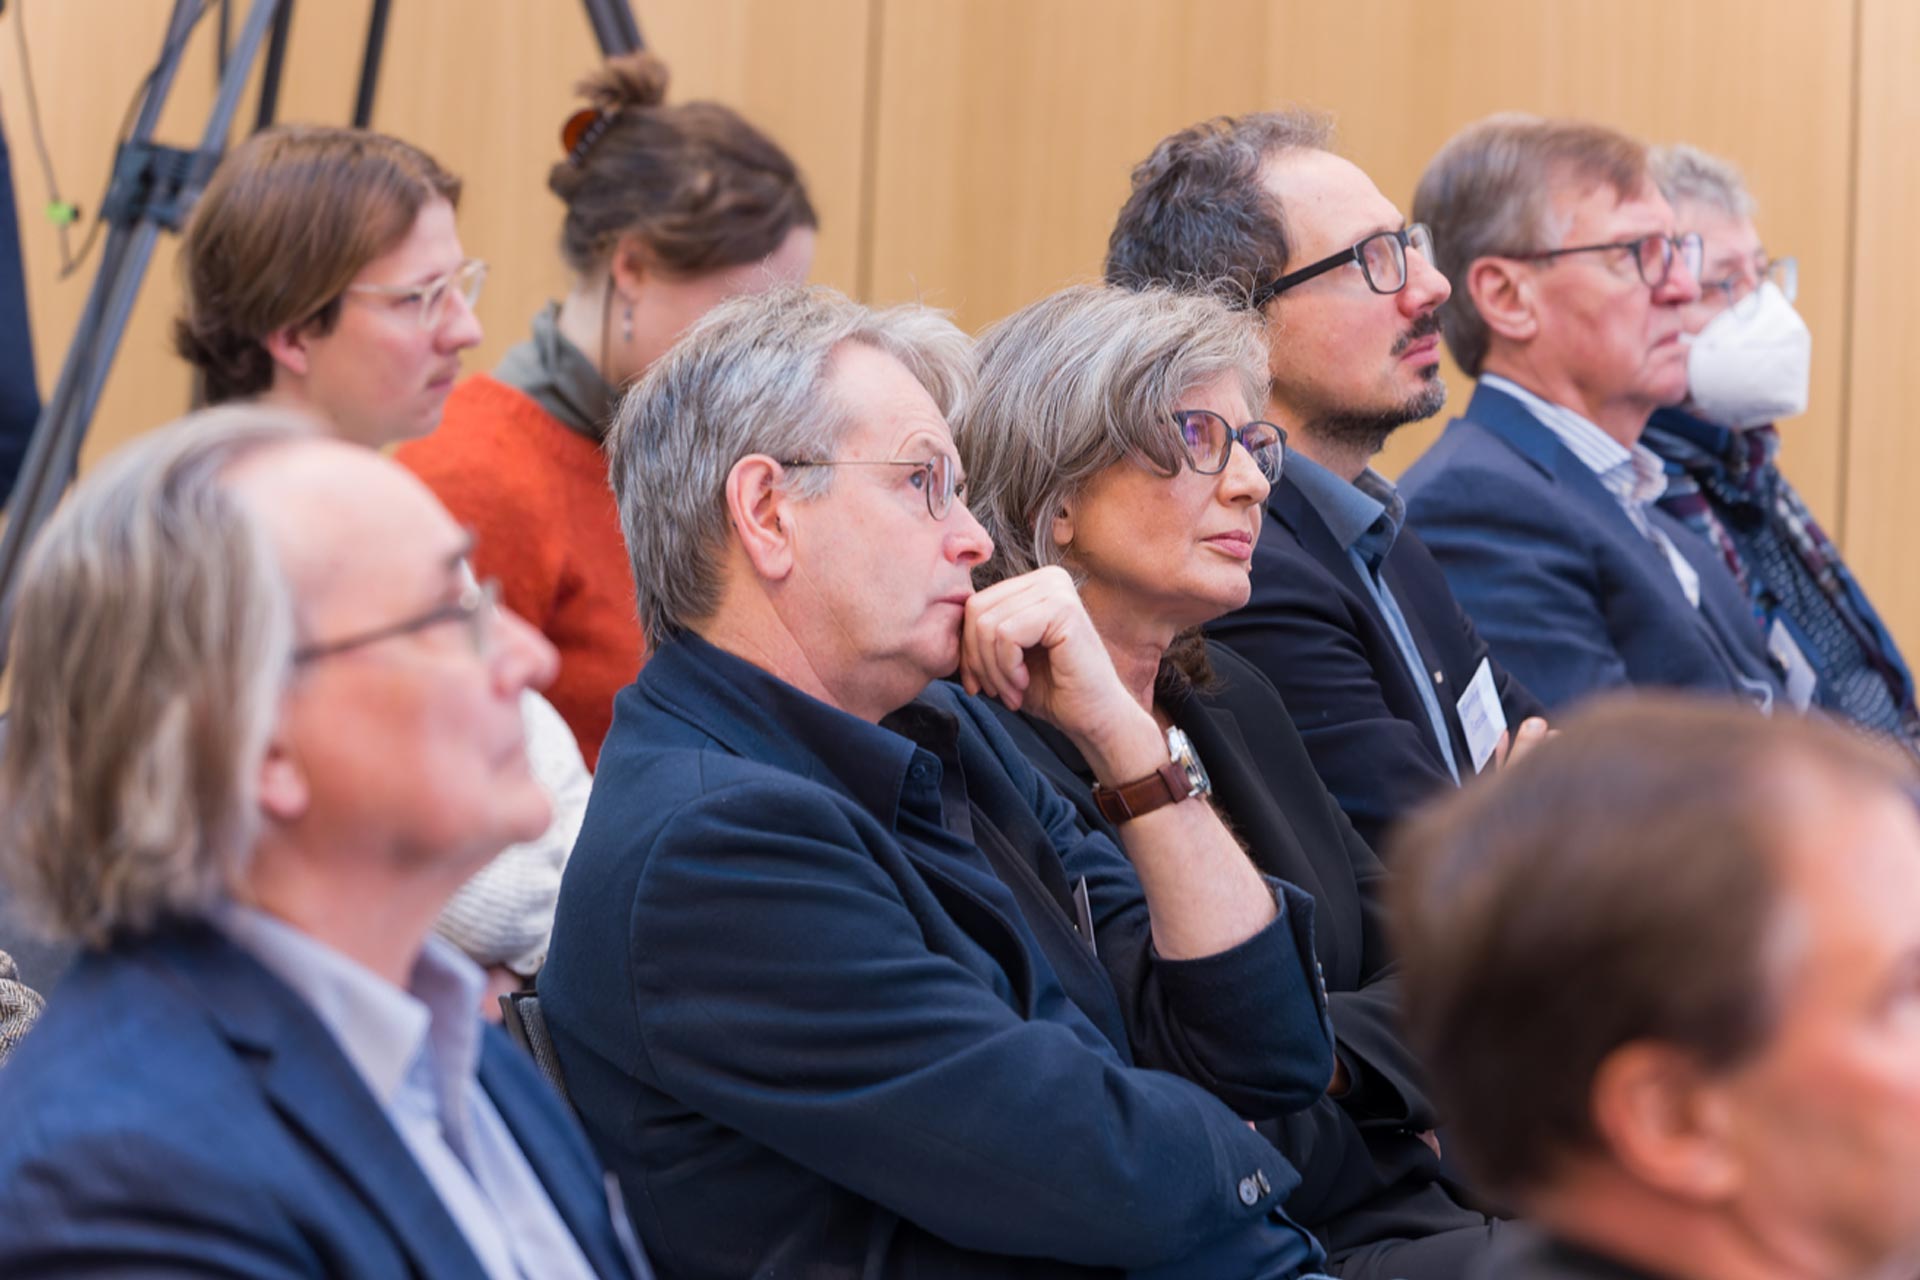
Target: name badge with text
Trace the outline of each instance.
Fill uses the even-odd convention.
[[[1500,739],[1507,729],[1507,720],[1496,690],[1489,659],[1483,659],[1457,704],[1457,711],[1469,748],[1475,773],[1482,772],[1493,755]]]

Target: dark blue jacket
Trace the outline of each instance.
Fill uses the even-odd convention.
[[[304,999],[210,927],[188,926],[111,952],[84,954],[0,1078],[0,1274],[12,1279],[104,1274],[205,1274],[270,1278],[403,1277],[484,1280],[480,1264],[376,1099]],[[608,1187],[579,1128],[525,1056],[495,1028],[486,1029],[479,1079],[590,1262],[603,1277],[631,1276],[608,1215]]]
[[[1253,664],[1279,691],[1322,780],[1368,845],[1384,853],[1390,827],[1415,806],[1454,785],[1424,703],[1384,617],[1347,553],[1305,495],[1283,476],[1266,503],[1268,520],[1254,551],[1251,598],[1244,607],[1208,625],[1207,632]],[[1456,600],[1440,567],[1413,530],[1402,528],[1379,572],[1403,613],[1441,708],[1454,760],[1468,772],[1473,758],[1456,707],[1490,650]],[[1510,727],[1547,709],[1496,661],[1490,668]]]
[[[695,637],[666,644],[618,699],[581,834],[564,880],[541,1000],[574,1097],[602,1154],[621,1177],[650,1256],[662,1277],[953,1277],[1137,1275],[1285,1277],[1313,1262],[1318,1249],[1279,1209],[1298,1176],[1243,1120],[1299,1110],[1319,1097],[1333,1068],[1325,999],[1313,962],[1310,899],[1276,884],[1283,908],[1273,926],[1223,955],[1172,964],[1152,955],[1145,902],[1129,862],[1104,836],[1090,836],[977,701],[941,684],[887,722],[915,739],[837,711]],[[1074,931],[1069,886],[1086,878],[1099,955]]]
[[[1498,658],[1532,693],[1556,710],[1603,689],[1629,685],[1667,686],[1746,695],[1740,678],[1779,691],[1757,627],[1729,574],[1699,537],[1656,506],[1647,514],[1699,573],[1700,606],[1690,604],[1663,553],[1639,531],[1592,471],[1515,398],[1481,385],[1465,412],[1400,479],[1410,522],[1444,569],[1452,589]]]

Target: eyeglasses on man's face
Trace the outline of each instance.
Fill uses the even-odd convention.
[[[965,499],[966,482],[959,477],[957,461],[949,454],[937,453],[924,461],[902,460],[777,460],[783,468],[827,468],[849,466],[878,466],[914,469],[908,482],[923,492],[929,514],[936,520],[944,520],[951,510],[956,498]]]
[[[1237,443],[1247,450],[1269,483],[1279,481],[1284,464],[1286,432],[1274,423],[1256,420],[1234,429],[1223,416],[1208,410],[1180,410],[1171,415],[1185,450],[1186,464],[1201,475],[1215,475],[1224,471],[1230,460],[1232,446]]]
[[[1754,263],[1746,264],[1722,277],[1700,281],[1704,301],[1722,308],[1742,310],[1756,303],[1761,285],[1773,283],[1789,303],[1796,301],[1798,279],[1797,260],[1793,257],[1769,259],[1757,254]]]
[[[1544,261],[1575,254],[1620,252],[1630,254],[1642,281],[1650,288],[1658,288],[1668,281],[1676,257],[1683,262],[1691,276],[1698,279],[1704,263],[1704,243],[1698,232],[1691,232],[1676,236],[1662,232],[1656,232],[1632,240],[1565,247],[1506,256],[1522,261]]]
[[[1409,247],[1418,252],[1431,265],[1434,260],[1434,246],[1431,232],[1425,224],[1415,223],[1403,229],[1379,232],[1365,237],[1348,248],[1292,272],[1285,274],[1255,290],[1250,300],[1253,309],[1258,310],[1282,292],[1350,263],[1358,264],[1368,287],[1376,293],[1390,295],[1405,289],[1410,277],[1406,256]]]
[[[491,651],[493,630],[498,613],[499,583],[492,579],[478,582],[463,561],[459,569],[461,588],[455,599],[418,614],[392,623],[337,639],[309,644],[296,649],[292,659],[297,666],[355,650],[387,640],[415,633],[446,623],[462,623],[475,654],[484,657]]]
[[[477,259],[469,259],[449,272],[417,285],[390,285],[358,283],[347,285],[346,293],[390,299],[397,309],[412,313],[419,329],[435,330],[447,319],[451,298],[456,294],[463,298],[469,311],[477,307],[488,269],[486,263]]]

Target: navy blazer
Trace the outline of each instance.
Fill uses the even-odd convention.
[[[191,924],[79,960],[34,1030],[0,1073],[0,1274],[14,1280],[111,1272],[290,1277],[384,1276],[484,1280],[480,1263],[376,1099],[306,1001],[215,929]],[[604,1277],[632,1276],[609,1214],[608,1188],[581,1131],[523,1053],[490,1026],[484,1037],[479,1079],[592,1266]]]
[[[1494,652],[1530,690],[1556,710],[1596,692],[1625,685],[1672,686],[1751,697],[1741,680],[1779,691],[1751,611],[1715,552],[1690,530],[1656,506],[1647,513],[1697,571],[1700,607],[1689,603],[1665,556],[1633,523],[1588,467],[1517,400],[1484,384],[1477,389],[1466,411],[1401,478],[1410,518]]]
[[[1164,706],[1171,720],[1189,735],[1213,782],[1213,800],[1261,871],[1311,892],[1315,903],[1315,948],[1324,973],[1337,1046],[1353,1086],[1340,1101],[1325,1096],[1313,1106],[1262,1128],[1301,1173],[1301,1187],[1287,1200],[1290,1214],[1314,1231],[1335,1262],[1354,1249],[1449,1231],[1477,1232],[1484,1246],[1487,1220],[1455,1199],[1434,1153],[1416,1134],[1438,1126],[1423,1070],[1403,1038],[1397,964],[1391,957],[1384,916],[1386,873],[1314,772],[1303,740],[1278,693],[1252,665],[1215,642],[1207,645],[1217,686],[1170,699]],[[995,707],[1004,726],[1093,829],[1114,833],[1092,798],[1092,773],[1068,738],[1043,722]],[[1402,1269],[1396,1275],[1457,1277],[1457,1271]]]
[[[1280,1208],[1298,1176],[1243,1120],[1310,1106],[1333,1071],[1323,992],[1314,979],[1309,898],[1276,885],[1283,908],[1273,925],[1223,955],[1173,963],[1153,956],[1145,903],[1129,862],[1104,836],[1090,836],[978,701],[943,683],[896,716],[917,716],[914,740],[838,711],[692,635],[662,646],[617,701],[581,834],[565,875],[540,996],[574,1099],[603,1155],[621,1178],[656,1270],[664,1277],[933,1277],[1288,1276],[1317,1259],[1318,1249]],[[1069,886],[1084,876],[1098,953],[1074,930]],[[972,839],[954,828],[971,811]]]
[[[1283,698],[1320,776],[1362,837],[1376,850],[1383,849],[1389,828],[1416,805],[1454,784],[1419,690],[1367,585],[1312,503],[1283,474],[1266,501],[1268,520],[1254,551],[1251,598],[1244,607],[1209,624],[1207,632],[1259,668]],[[1412,529],[1403,527],[1381,567],[1381,575],[1402,611],[1443,715],[1454,760],[1465,778],[1472,773],[1472,757],[1456,705],[1490,650],[1455,598],[1440,567]],[[1490,668],[1510,729],[1528,717],[1546,715],[1546,708],[1497,661]]]

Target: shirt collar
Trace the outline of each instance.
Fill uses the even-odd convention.
[[[1405,500],[1394,485],[1369,466],[1351,483],[1301,454],[1288,453],[1286,475],[1323,520],[1340,547],[1359,554],[1375,567],[1386,557],[1404,524]]]
[[[620,399],[620,390],[607,382],[594,362],[561,334],[558,327],[559,304],[551,303],[533,319],[531,338],[510,348],[494,371],[494,378],[525,393],[562,424],[597,443],[602,443]]]
[[[641,670],[638,687],[643,696],[656,700],[736,753],[836,787],[870,813],[892,825],[919,747],[898,731],[866,721],[815,698],[751,662],[686,631],[663,645]],[[888,725],[902,724],[898,711],[888,718]],[[925,693],[915,704],[928,701]]]
[[[1640,442],[1626,447],[1577,411],[1545,399],[1498,374],[1482,374],[1480,382],[1515,399],[1581,461],[1619,501],[1643,505],[1659,498],[1666,490],[1666,469],[1660,458]]]
[[[436,1092],[449,1097],[477,1075],[481,1030],[478,1008],[486,985],[483,972],[449,943],[429,934],[403,991],[341,953],[268,913],[231,901],[216,912],[215,923],[234,943],[250,954],[309,1004],[378,1101],[389,1107],[423,1053],[429,1054]]]

